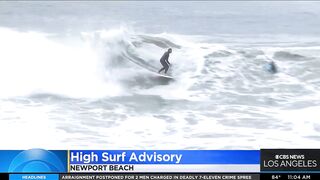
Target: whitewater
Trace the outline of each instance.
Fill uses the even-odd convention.
[[[0,2],[0,122],[1,148],[10,149],[42,148],[49,149],[230,149],[291,148],[318,148],[320,143],[320,40],[318,36],[320,29],[320,2],[167,2],[112,2],[83,2],[71,1],[67,2],[19,1],[15,2]],[[159,59],[168,48],[174,49],[169,60],[173,65],[169,71],[175,79],[167,79],[150,72],[147,68],[161,69]],[[275,74],[268,72],[265,67],[272,59],[280,71]]]

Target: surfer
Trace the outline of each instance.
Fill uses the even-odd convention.
[[[275,62],[273,60],[269,60],[271,61],[267,62],[266,66],[266,70],[271,73],[274,74],[278,72],[277,66]]]
[[[265,56],[267,60],[268,59],[269,60],[265,66],[267,71],[268,71],[273,74],[277,73],[278,71],[277,65],[276,64],[272,59],[267,57],[267,56]]]
[[[163,67],[158,71],[159,75],[161,71],[165,70],[165,74],[166,74],[169,68],[170,62],[169,64],[168,58],[169,60],[169,54],[172,53],[172,49],[170,47],[163,55],[160,60],[160,62],[162,65]]]
[[[272,61],[268,63],[269,67],[268,70],[272,73],[277,73],[277,71],[278,71],[275,63],[273,62],[275,61]]]

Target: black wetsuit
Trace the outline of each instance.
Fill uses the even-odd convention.
[[[277,73],[277,71],[278,71],[276,66],[274,62],[273,61],[269,63],[270,67],[271,67],[269,71],[272,73]]]
[[[165,72],[166,74],[169,68],[170,62],[169,64],[168,58],[169,60],[169,52],[168,51],[164,53],[160,60],[161,65],[162,63],[163,68],[162,68],[158,71],[159,73],[164,70],[165,70]]]

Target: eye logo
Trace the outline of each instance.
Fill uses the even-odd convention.
[[[30,149],[32,150],[28,150],[20,152],[19,154],[15,156],[10,165],[8,171],[11,172],[66,172],[66,170],[65,166],[58,157],[57,155],[49,151],[40,149]]]

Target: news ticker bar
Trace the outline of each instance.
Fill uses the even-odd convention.
[[[320,149],[273,149],[251,150],[52,150],[33,149],[29,150],[0,150],[0,173],[96,173],[189,173],[252,173],[285,171],[292,172],[320,172]]]
[[[101,174],[67,174],[0,174],[0,179],[3,180],[320,180],[320,173],[258,173],[246,173],[242,174],[236,173],[225,174],[219,173],[127,173]]]

